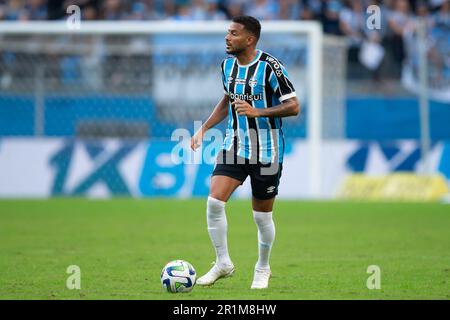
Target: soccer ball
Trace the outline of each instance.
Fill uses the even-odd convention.
[[[175,293],[184,292],[182,293],[190,292],[193,288],[195,284],[196,278],[196,272],[192,265],[188,262],[183,260],[175,260],[166,264],[161,273],[161,283],[163,288],[169,292]]]

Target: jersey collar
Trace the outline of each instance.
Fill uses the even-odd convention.
[[[261,50],[257,49],[257,53],[254,59],[249,63],[245,65],[241,65],[237,59],[236,57],[236,63],[237,61],[238,66],[243,67],[248,67],[252,65],[258,61],[260,59],[262,52]]]

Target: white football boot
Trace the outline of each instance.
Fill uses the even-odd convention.
[[[202,286],[207,286],[212,285],[218,280],[222,278],[231,277],[233,274],[235,270],[233,264],[229,265],[219,265],[213,262],[213,266],[206,274],[201,277],[197,279],[196,284]]]
[[[270,276],[271,278],[271,273],[270,269],[263,269],[255,268],[254,276],[253,281],[251,287],[251,289],[264,289],[268,288],[269,282]]]

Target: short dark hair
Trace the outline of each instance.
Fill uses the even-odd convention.
[[[259,40],[261,31],[261,26],[259,21],[255,18],[251,16],[237,16],[232,19],[233,22],[238,23],[243,25],[245,29],[251,33],[255,36],[257,40]]]

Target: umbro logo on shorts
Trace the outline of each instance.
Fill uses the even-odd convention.
[[[271,193],[274,192],[274,191],[276,187],[275,186],[271,186],[267,188],[267,193]]]

